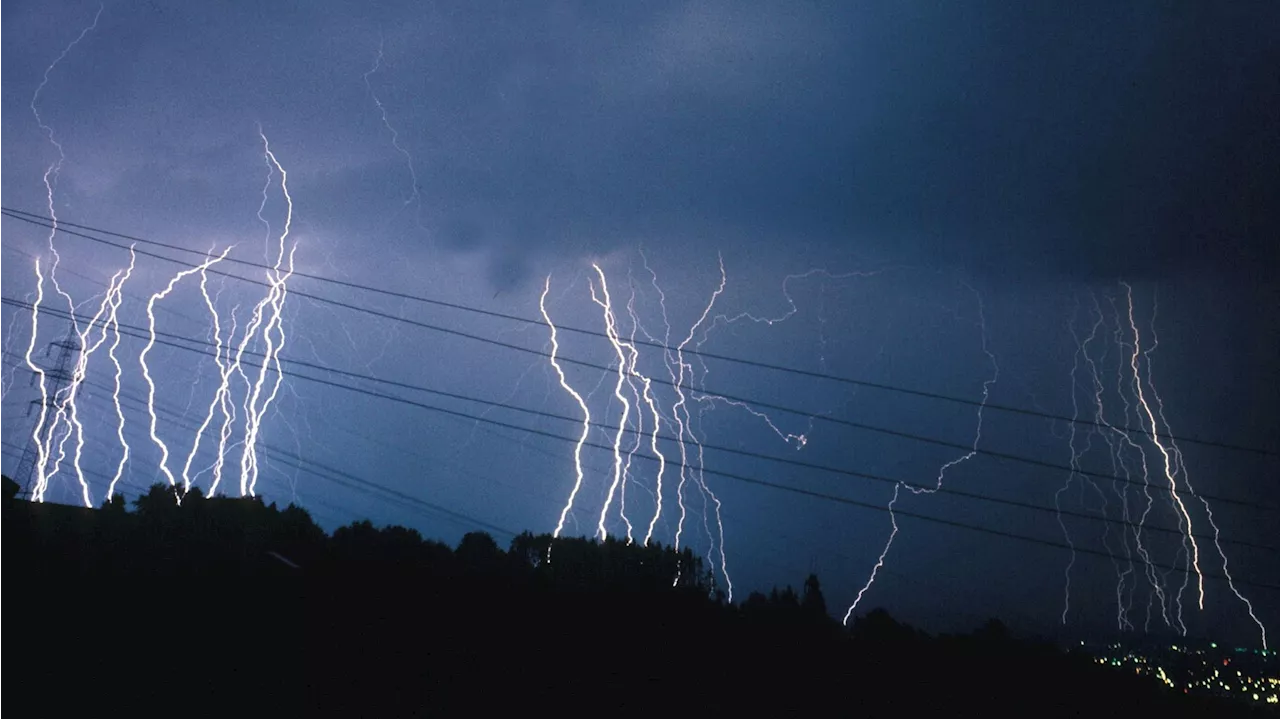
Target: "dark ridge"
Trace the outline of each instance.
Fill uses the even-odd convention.
[[[829,616],[817,575],[800,587],[753,593],[739,605],[728,604],[692,551],[521,534],[504,550],[487,533],[468,533],[456,547],[425,539],[414,530],[356,522],[326,535],[299,506],[281,508],[258,499],[203,499],[195,489],[178,505],[174,491],[157,485],[130,510],[120,498],[96,510],[22,501],[7,478],[4,524],[11,686],[50,716],[118,711],[191,715],[225,702],[244,715],[390,716],[506,710],[577,715],[660,712],[668,715],[818,711],[874,717],[924,713],[1059,716],[1254,716],[1252,707],[1173,693],[1152,679],[1115,672],[1045,643],[1016,638],[996,619],[969,635],[930,637],[876,609],[843,627]]]

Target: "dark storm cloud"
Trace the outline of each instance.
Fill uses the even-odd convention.
[[[906,259],[990,270],[1037,268],[1080,278],[1159,277],[1190,270],[1229,270],[1275,258],[1276,114],[1274,21],[1235,9],[1170,13],[1155,6],[1043,8],[970,3],[960,6],[897,5],[892,9],[782,5],[662,7],[635,19],[524,11],[480,18],[449,17],[449,32],[415,58],[406,41],[387,46],[401,64],[389,73],[405,127],[432,127],[422,186],[446,244],[487,243],[512,253],[630,241],[634,236],[731,238],[734,245],[794,238],[879,243]],[[496,34],[506,39],[496,50],[486,41]]]
[[[408,247],[486,248],[494,259],[494,276],[514,279],[544,256],[604,251],[637,242],[710,242],[745,252],[784,241],[858,245],[892,259],[1002,274],[1040,269],[1090,279],[1238,269],[1276,260],[1277,103],[1277,14],[1269,4],[1169,11],[1156,4],[1009,7],[1004,3],[857,5],[662,3],[614,13],[570,4],[427,8],[400,6],[199,10],[183,6],[112,10],[95,40],[115,61],[77,66],[92,81],[51,87],[49,100],[94,104],[93,132],[112,134],[129,153],[112,164],[154,174],[148,163],[191,155],[164,150],[191,138],[252,148],[254,123],[263,122],[288,151],[318,210],[310,215],[340,234],[380,230],[340,208],[354,198],[385,215],[413,191],[410,177],[363,83],[381,38],[385,58],[370,82],[414,160],[420,191],[419,230],[401,236]],[[6,55],[6,85],[24,96],[46,56]],[[121,202],[146,196],[146,183],[121,175]],[[227,163],[188,156],[186,169],[212,170]],[[74,139],[79,128],[66,122],[58,130]],[[210,212],[226,205],[210,194]],[[157,22],[167,33],[141,33]],[[227,185],[220,172],[209,185]]]

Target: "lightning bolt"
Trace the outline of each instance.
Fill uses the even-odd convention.
[[[100,306],[82,332],[78,334],[80,350],[71,385],[64,401],[64,405],[70,408],[68,419],[76,437],[76,446],[73,459],[73,467],[80,485],[85,506],[92,508],[93,504],[88,484],[81,464],[84,442],[84,428],[79,419],[78,405],[75,401],[79,390],[84,381],[90,357],[106,341],[108,330],[106,322],[102,325],[98,340],[90,346],[89,336],[112,304],[114,296],[122,290],[123,284],[120,280],[123,270],[113,275]]]
[[[108,332],[105,322],[100,328],[100,335],[96,342],[91,343],[90,336],[113,302],[113,298],[121,288],[117,286],[122,272],[117,272],[112,278],[96,312],[86,326],[73,328],[78,347],[77,360],[68,385],[53,398],[56,409],[44,442],[45,455],[52,453],[52,443],[61,425],[65,422],[66,430],[58,439],[57,452],[51,471],[39,473],[40,479],[34,494],[43,500],[49,483],[61,470],[62,463],[66,457],[66,443],[74,436],[76,441],[71,464],[81,488],[81,500],[88,508],[93,506],[89,488],[82,466],[84,439],[84,428],[79,418],[79,406],[76,400],[86,374],[90,357],[105,342]]]
[[[546,309],[546,297],[550,289],[551,275],[547,275],[539,304],[542,315],[549,329],[552,347],[549,359],[558,376],[561,385],[577,402],[583,413],[583,429],[574,451],[574,457],[576,477],[574,485],[567,502],[561,512],[553,537],[558,538],[563,530],[566,518],[571,510],[584,478],[581,455],[582,447],[589,435],[591,423],[589,409],[583,397],[569,385],[565,374],[557,359],[559,348],[557,330]],[[548,554],[548,562],[550,557],[550,548]]]
[[[53,259],[49,269],[49,279],[58,294],[65,299],[71,312],[71,321],[74,329],[79,332],[75,316],[75,306],[70,295],[63,290],[56,279],[56,270],[61,258],[54,245],[54,239],[58,226],[54,197],[61,169],[66,157],[63,146],[56,138],[53,128],[44,122],[38,108],[39,96],[47,85],[52,72],[56,67],[97,25],[105,6],[100,4],[91,24],[83,29],[75,39],[67,45],[54,61],[46,68],[41,81],[33,94],[30,104],[30,108],[39,128],[57,151],[59,157],[44,171],[43,180],[46,191],[47,208],[51,219],[51,226],[47,240]]]
[[[900,496],[900,491],[905,485],[901,481],[894,485],[893,495],[888,505],[889,515],[891,522],[891,531],[886,543],[874,565],[868,580],[856,595],[854,600],[848,608],[841,624],[847,625],[853,613],[861,602],[866,592],[870,590],[876,579],[879,571],[884,565],[890,548],[899,531],[894,510],[896,504]]]
[[[147,410],[150,418],[149,433],[152,440],[159,448],[162,454],[158,467],[173,488],[177,486],[176,478],[168,467],[169,450],[167,445],[161,440],[157,433],[158,418],[155,409],[155,384],[146,360],[156,340],[154,307],[156,302],[168,296],[182,279],[198,272],[203,272],[226,257],[232,248],[228,246],[217,258],[209,257],[199,265],[179,272],[169,281],[164,290],[153,294],[148,298],[147,307],[149,339],[139,356],[139,360],[148,388]]]
[[[1070,607],[1071,573],[1077,558],[1074,542],[1061,515],[1061,496],[1070,489],[1071,483],[1077,479],[1081,452],[1076,446],[1079,411],[1077,393],[1078,386],[1077,377],[1082,349],[1081,343],[1075,328],[1075,321],[1080,307],[1076,297],[1076,305],[1069,326],[1070,332],[1077,346],[1070,373],[1070,381],[1072,404],[1072,417],[1069,426],[1070,471],[1063,485],[1054,493],[1054,502],[1057,513],[1057,520],[1070,550],[1070,557],[1064,572],[1065,589],[1063,610],[1061,614],[1061,623],[1066,624]]]
[[[273,286],[271,301],[272,316],[264,333],[267,343],[267,359],[262,363],[259,374],[259,380],[254,390],[253,405],[261,392],[261,387],[269,366],[274,366],[274,383],[262,406],[253,413],[252,432],[246,439],[246,456],[252,454],[252,459],[245,463],[253,468],[249,483],[249,494],[254,497],[259,473],[256,447],[263,417],[278,395],[279,389],[283,380],[283,372],[279,357],[285,342],[285,337],[282,321],[282,312],[287,293],[287,280],[292,274],[294,267],[294,257],[297,247],[296,243],[290,250],[288,261],[288,270],[282,278],[277,270],[277,279]],[[270,333],[273,328],[276,332],[274,339]]]
[[[1150,474],[1145,448],[1134,442],[1127,432],[1115,429],[1116,436],[1137,453],[1143,480],[1143,489],[1146,505],[1133,530],[1135,548],[1143,562],[1145,575],[1151,587],[1144,624],[1144,632],[1149,631],[1152,607],[1158,599],[1161,615],[1167,626],[1173,626],[1167,612],[1167,603],[1159,575],[1151,563],[1149,550],[1143,542],[1142,535],[1146,520],[1154,506],[1154,499],[1150,491]],[[1116,366],[1116,391],[1123,404],[1123,424],[1128,425],[1131,417],[1137,416],[1125,390],[1126,385],[1132,389],[1133,378],[1127,380],[1125,372],[1128,364],[1122,356]],[[1115,326],[1114,340],[1117,347],[1122,354],[1126,347],[1120,309],[1113,298],[1109,297]]]
[[[259,125],[259,135],[263,142],[264,157],[268,165],[268,181],[263,192],[263,202],[258,211],[258,217],[266,226],[270,238],[270,225],[262,214],[268,199],[267,192],[274,172],[280,172],[282,193],[286,202],[286,216],[284,228],[279,238],[274,268],[266,272],[269,289],[267,296],[255,306],[235,355],[232,367],[246,385],[246,392],[243,404],[245,431],[242,443],[240,485],[240,496],[255,496],[259,468],[256,447],[263,416],[277,395],[283,376],[279,355],[285,340],[282,322],[282,313],[287,291],[287,281],[293,273],[296,242],[287,253],[287,270],[282,270],[286,257],[285,249],[292,222],[293,206],[287,183],[287,173],[270,149],[267,137]],[[261,327],[265,346],[264,361],[260,364],[257,378],[252,380],[243,372],[241,360],[246,347]],[[274,367],[275,381],[265,399],[262,394],[268,372]],[[264,399],[260,407],[258,399]],[[220,464],[215,470],[220,473]]]
[[[626,308],[631,321],[629,374],[628,381],[637,408],[636,419],[635,441],[628,453],[627,462],[624,468],[623,500],[625,505],[626,479],[629,475],[634,456],[642,447],[645,428],[644,413],[640,406],[642,402],[648,407],[652,416],[653,429],[650,435],[651,450],[659,464],[656,480],[655,492],[651,493],[655,503],[655,512],[646,532],[644,543],[647,546],[655,524],[661,512],[662,494],[662,480],[665,469],[665,458],[658,447],[658,439],[661,428],[661,419],[652,395],[652,379],[639,372],[637,366],[639,355],[636,346],[636,334],[640,329],[635,309],[636,290],[629,266],[628,273],[628,281],[630,292]],[[637,388],[634,379],[640,380],[644,390]]]
[[[234,361],[228,360],[221,370],[221,381],[215,398],[222,413],[222,423],[219,433],[218,451],[211,469],[213,478],[207,497],[213,497],[222,478],[222,474],[228,449],[228,443],[233,432],[233,426],[237,417],[230,389],[230,380],[232,372],[238,372],[241,354],[238,353]],[[235,336],[237,327],[236,314],[240,305],[234,305],[230,313],[230,326],[228,334],[229,341]],[[243,344],[238,349],[243,353]],[[229,347],[226,354],[230,355]]]
[[[1154,352],[1158,345],[1158,338],[1155,328],[1155,318],[1159,305],[1153,300],[1152,329],[1152,345],[1143,353],[1148,367],[1147,384],[1156,402],[1161,423],[1165,426],[1165,435],[1170,435],[1168,451],[1165,455],[1166,463],[1166,474],[1173,486],[1173,477],[1177,472],[1170,472],[1169,455],[1173,456],[1175,466],[1180,469],[1188,492],[1198,497],[1205,508],[1208,520],[1214,532],[1214,544],[1222,563],[1224,575],[1233,594],[1244,604],[1251,619],[1260,629],[1262,646],[1265,651],[1268,647],[1266,627],[1255,614],[1252,604],[1238,589],[1228,569],[1228,561],[1220,542],[1220,529],[1213,518],[1212,510],[1207,499],[1195,493],[1182,459],[1182,453],[1171,436],[1172,432],[1164,412],[1164,405],[1156,390],[1152,377],[1150,353]],[[1189,516],[1179,500],[1179,506],[1187,520],[1185,539],[1193,546],[1193,560],[1199,584],[1199,609],[1204,610],[1203,576],[1198,566],[1198,550],[1192,530]],[[1129,307],[1129,318],[1135,329],[1135,359],[1137,354],[1136,325],[1133,321],[1133,303],[1131,286],[1125,284]],[[1149,406],[1143,403],[1151,422],[1153,442],[1159,432]],[[1157,444],[1164,452],[1164,447]]]
[[[393,147],[404,156],[411,177],[412,185],[410,197],[404,203],[405,207],[420,200],[419,184],[413,160],[408,150],[399,144],[398,132],[391,124],[385,107],[372,88],[370,77],[379,70],[384,56],[384,39],[380,32],[380,37],[378,49],[373,65],[362,77],[370,96],[378,108],[382,122],[390,134]]]
[[[17,353],[11,351],[15,331],[18,325],[17,319],[23,310],[19,309],[14,311],[13,316],[9,323],[5,336],[3,352],[7,355],[16,355]],[[14,363],[11,367],[6,377],[3,382],[3,387],[0,391],[0,398],[7,397],[11,389],[19,367],[18,363]],[[34,293],[28,292],[24,298],[29,305],[31,298]]]
[[[637,385],[637,380],[643,382],[647,380],[637,369],[639,354],[636,342],[636,335],[639,330],[635,309],[636,290],[630,264],[627,275],[629,293],[626,309],[631,322],[628,342],[619,344],[627,348],[628,359],[620,364],[619,371],[625,370],[625,377],[635,412],[634,431],[628,426],[627,431],[633,432],[635,438],[627,451],[621,474],[620,499],[620,513],[627,528],[627,545],[634,543],[634,528],[627,514],[627,491],[629,485],[636,484],[654,499],[656,508],[658,500],[657,495],[642,484],[633,481],[632,468],[635,456],[642,448],[645,430],[642,392]]]
[[[202,270],[200,282],[201,295],[209,312],[212,323],[212,335],[215,346],[214,359],[218,372],[220,383],[208,408],[204,419],[197,429],[192,446],[182,470],[184,492],[189,492],[192,481],[190,470],[197,454],[204,434],[218,409],[222,408],[224,415],[224,424],[230,420],[227,414],[227,403],[225,396],[229,392],[230,376],[233,369],[229,362],[229,350],[224,354],[224,346],[222,336],[221,320],[213,299],[208,292],[208,273]],[[220,478],[219,472],[209,490],[207,497],[214,497]]]
[[[120,401],[122,367],[116,354],[120,341],[118,312],[123,300],[122,291],[118,288],[111,308],[108,323],[114,334],[114,339],[108,349],[108,356],[114,367],[114,387],[112,396],[117,418],[117,438],[122,450],[122,454],[115,473],[110,481],[106,497],[108,501],[113,498],[116,485],[121,479],[130,455],[130,447],[124,436],[125,419]],[[120,289],[129,278],[135,268],[136,256],[132,244],[130,250],[130,263],[120,282]]]
[[[665,457],[658,448],[658,436],[660,429],[660,418],[656,403],[653,399],[651,381],[645,380],[646,402],[653,416],[654,428],[650,447],[659,460],[659,470],[656,482],[656,502],[655,513],[646,532],[645,545],[648,545],[661,514],[663,503],[662,482],[666,467]],[[665,295],[658,282],[656,273],[649,264],[642,247],[638,247],[638,251],[645,269],[649,272],[651,284],[657,294],[664,327],[664,334],[661,344],[663,348],[663,361],[673,386],[677,384],[675,374],[671,367],[670,335],[671,329],[665,301]],[[638,321],[633,314],[633,321],[651,342],[658,342]],[[681,511],[681,524],[684,514],[683,495],[678,488],[677,497]],[[676,440],[681,442],[682,458],[683,456],[683,437],[679,436]],[[682,466],[682,480],[684,470]],[[684,487],[681,481],[680,488]]]
[[[744,320],[769,326],[788,321],[800,311],[789,288],[791,282],[821,275],[829,280],[872,277],[880,274],[883,270],[867,271],[855,271],[837,274],[821,268],[813,268],[805,272],[784,276],[781,290],[788,307],[786,311],[776,316],[757,315],[750,312],[742,312],[731,316],[723,314],[716,315],[704,331],[695,348],[699,349],[717,327],[731,325]],[[783,441],[801,451],[808,443],[807,433],[813,428],[813,416],[809,418],[807,432],[798,434],[783,431],[775,424],[770,416],[751,407],[743,402],[704,393],[695,398],[701,403],[720,402],[743,410],[762,421]],[[819,341],[824,349],[819,352],[819,363],[825,366],[825,334],[820,332]],[[705,386],[707,375],[706,367],[703,363],[702,385]],[[825,325],[825,319],[819,314],[820,325]]]
[[[1124,443],[1117,441],[1117,434],[1128,440],[1127,435],[1116,430],[1106,419],[1103,396],[1106,389],[1099,373],[1098,363],[1106,363],[1107,353],[1105,345],[1097,362],[1088,354],[1088,348],[1105,322],[1105,317],[1095,292],[1090,294],[1097,318],[1089,337],[1082,346],[1081,350],[1088,365],[1094,390],[1093,395],[1095,428],[1100,426],[1106,429],[1101,435],[1108,447],[1112,466],[1112,474],[1118,477],[1122,474],[1125,480],[1131,479],[1128,467],[1124,460]],[[1120,536],[1127,566],[1122,570],[1116,557],[1111,558],[1117,574],[1116,598],[1117,604],[1117,626],[1119,630],[1134,629],[1127,616],[1128,610],[1124,597],[1129,577],[1134,571],[1131,551],[1125,533],[1121,529]],[[1119,480],[1113,480],[1112,489],[1121,501],[1122,521],[1127,525],[1131,522],[1127,488],[1122,486]],[[1103,541],[1108,553],[1112,553],[1107,538],[1110,528],[1109,522],[1104,530]],[[1103,511],[1104,517],[1106,507],[1104,503]]]
[[[598,264],[593,262],[592,266],[599,278],[604,299],[600,300],[596,295],[594,284],[589,284],[592,300],[602,308],[608,338],[618,357],[617,381],[615,386],[614,395],[622,405],[622,412],[613,443],[614,463],[614,476],[601,511],[598,527],[598,533],[601,539],[607,538],[605,521],[615,493],[623,479],[623,462],[621,450],[621,442],[628,425],[631,407],[630,401],[622,392],[628,366],[627,358],[624,347],[634,355],[636,351],[634,346],[620,339],[605,276]],[[627,526],[629,540],[631,536],[631,526],[623,508],[622,517]]]
[[[726,282],[722,256],[720,260],[721,281],[698,320],[691,327],[689,333],[673,353],[670,348],[671,327],[667,311],[665,294],[658,283],[656,273],[650,266],[641,246],[638,252],[657,294],[664,325],[663,358],[671,384],[678,397],[672,408],[672,419],[676,427],[676,438],[680,452],[680,480],[677,486],[677,501],[680,511],[674,543],[677,550],[682,537],[684,523],[688,513],[688,507],[685,501],[685,488],[691,475],[704,500],[703,525],[708,537],[708,561],[714,565],[713,555],[716,550],[715,538],[708,522],[710,504],[714,502],[720,534],[721,570],[725,575],[730,597],[732,590],[732,582],[727,573],[727,562],[723,549],[723,522],[720,513],[722,504],[707,485],[700,471],[696,471],[689,462],[688,443],[693,442],[701,448],[701,443],[692,428],[692,418],[687,406],[688,397],[684,393],[686,369],[692,377],[692,366],[684,360],[683,351],[697,334],[698,328],[705,323],[717,299],[724,289]],[[665,469],[665,459],[658,451],[655,440],[652,445],[659,456],[660,470]],[[655,419],[655,439],[659,422],[656,407],[651,406]],[[659,342],[641,326],[639,326],[650,342]],[[656,513],[650,525],[650,535],[658,517]],[[679,583],[681,577],[678,571],[672,586]],[[699,462],[704,455],[699,451]]]
[[[884,565],[888,554],[899,531],[894,510],[903,487],[913,494],[934,494],[941,490],[947,471],[967,461],[976,456],[981,441],[985,409],[990,395],[991,387],[999,380],[999,367],[994,353],[989,349],[988,330],[985,318],[985,309],[981,295],[971,286],[963,284],[974,296],[976,301],[982,351],[986,356],[992,367],[992,376],[983,382],[982,400],[978,407],[974,439],[969,451],[962,455],[945,463],[940,467],[933,487],[916,487],[904,482],[895,483],[893,495],[888,505],[888,510],[891,522],[891,532],[878,558],[866,583],[860,590],[847,610],[842,622],[846,625],[868,590],[873,586],[879,571]]]
[[[1161,421],[1168,427],[1163,411],[1163,404],[1157,393],[1151,375],[1151,361],[1150,354],[1158,347],[1158,338],[1155,334],[1155,322],[1158,305],[1153,292],[1153,314],[1151,322],[1153,343],[1142,354],[1147,366],[1147,386],[1156,402]],[[1190,571],[1183,571],[1183,580],[1175,597],[1175,604],[1177,611],[1176,618],[1184,636],[1187,632],[1183,620],[1183,606],[1182,599],[1190,579]],[[1185,530],[1177,557],[1190,558],[1189,540],[1195,541],[1186,535],[1192,532],[1189,517],[1184,526],[1183,516],[1179,514],[1178,521],[1179,529]],[[1172,475],[1177,476],[1183,468],[1180,453],[1170,439],[1170,452],[1172,456]],[[1199,608],[1203,610],[1204,593],[1201,579],[1200,602]],[[1195,493],[1188,481],[1188,492]]]
[[[41,271],[39,257],[35,261],[35,272],[37,279],[36,299],[32,306],[32,327],[31,338],[25,356],[26,364],[38,379],[40,390],[40,412],[32,434],[32,440],[37,448],[36,477],[31,500],[43,502],[43,488],[46,482],[45,469],[49,457],[44,444],[41,440],[41,434],[47,417],[48,395],[45,371],[35,364],[32,358],[39,330],[39,307],[44,297],[44,276]]]
[[[58,158],[45,169],[42,179],[46,192],[47,209],[52,222],[47,241],[53,260],[49,268],[48,277],[56,292],[65,299],[68,304],[73,331],[79,332],[75,313],[76,307],[69,294],[62,289],[56,278],[56,271],[60,257],[53,243],[58,224],[54,196],[61,169],[66,157],[62,144],[57,140],[53,128],[44,121],[39,112],[39,97],[47,85],[52,72],[71,51],[90,32],[96,28],[104,8],[101,4],[91,24],[83,29],[46,68],[29,104],[33,116],[39,128],[57,152]],[[29,351],[27,355],[27,364],[37,371],[40,381],[42,411],[33,437],[38,446],[39,463],[36,486],[33,492],[33,499],[43,501],[48,478],[45,471],[49,453],[49,445],[41,441],[39,435],[47,416],[46,404],[49,400],[43,371],[38,370],[31,361]],[[56,417],[49,429],[50,443],[58,423]],[[36,271],[41,285],[43,281],[37,260]],[[60,446],[59,464],[63,456],[64,439]],[[33,345],[38,329],[33,325],[32,340]],[[33,307],[33,323],[38,310]]]
[[[1134,314],[1132,288],[1127,283],[1121,282],[1125,289],[1128,302],[1128,317],[1134,340],[1134,349],[1130,364],[1135,378],[1134,385],[1139,405],[1149,421],[1151,428],[1150,438],[1163,456],[1165,475],[1168,480],[1173,501],[1186,524],[1186,535],[1192,547],[1192,562],[1198,579],[1199,599],[1199,608],[1203,610],[1204,597],[1203,576],[1199,566],[1199,547],[1192,534],[1192,521],[1179,493],[1172,465],[1173,461],[1171,451],[1160,441],[1158,428],[1155,417],[1146,399],[1142,389],[1142,383],[1139,378],[1138,357],[1141,351],[1139,334]]]
[[[643,386],[642,398],[651,413],[652,423],[652,431],[650,435],[650,450],[657,460],[658,466],[655,483],[655,510],[647,528],[643,544],[648,546],[661,515],[663,503],[663,481],[666,469],[665,455],[660,451],[659,438],[661,430],[661,416],[652,391],[652,378],[637,373],[636,366],[637,354],[633,352],[630,372],[639,377]],[[642,328],[635,313],[634,304],[635,293],[633,287],[632,296],[628,303],[628,311],[632,320],[633,332],[632,336],[634,345],[634,330]],[[637,442],[643,429],[643,414],[637,413],[641,419],[637,434]]]
[[[699,470],[695,475],[695,483],[703,493],[704,499],[709,496],[715,506],[716,521],[719,531],[719,552],[721,560],[721,568],[728,586],[727,596],[732,602],[732,583],[727,571],[727,562],[724,550],[724,532],[720,501],[707,485],[701,471],[703,456],[702,444],[690,427],[691,420],[683,388],[686,369],[692,374],[692,366],[684,360],[684,350],[697,334],[698,329],[706,321],[718,298],[724,291],[727,281],[722,255],[718,255],[720,282],[697,321],[692,325],[686,338],[676,347],[676,359],[680,372],[675,387],[678,397],[673,409],[678,425],[682,461],[680,488],[677,495],[683,497],[682,489],[686,482],[685,467],[688,463],[686,437],[698,447]],[[675,547],[678,551],[685,511],[684,505],[681,501],[681,520],[677,530]],[[708,514],[704,511],[704,524]]]
[[[868,271],[857,271],[835,274],[825,269],[819,268],[813,268],[802,273],[788,275],[784,277],[782,285],[782,293],[788,305],[788,309],[780,315],[774,317],[758,316],[749,312],[742,312],[733,316],[723,315],[716,315],[708,329],[708,333],[719,325],[729,325],[744,320],[759,324],[765,324],[771,326],[789,319],[799,312],[798,306],[790,293],[789,285],[792,281],[807,279],[816,275],[821,275],[830,280],[871,277],[880,274],[882,270]]]

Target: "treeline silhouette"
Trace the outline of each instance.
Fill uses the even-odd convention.
[[[128,507],[119,497],[96,510],[23,501],[6,477],[4,517],[7,651],[10,686],[37,700],[37,716],[57,716],[71,711],[200,714],[211,700],[231,703],[241,715],[391,716],[517,710],[531,715],[660,712],[673,715],[815,711],[857,716],[1004,711],[1043,716],[1109,715],[1244,716],[1249,708],[1173,694],[1150,679],[1119,674],[1041,642],[1019,639],[994,618],[968,636],[929,636],[875,609],[844,627],[830,616],[818,577],[730,604],[692,550],[521,533],[504,549],[488,533],[470,532],[455,547],[423,537],[414,529],[358,521],[327,534],[302,507],[267,504],[260,499],[203,498],[197,488],[184,496],[158,484]]]

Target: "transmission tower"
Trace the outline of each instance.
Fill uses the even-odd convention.
[[[45,357],[49,357],[55,348],[58,352],[52,368],[45,370],[46,382],[47,393],[44,397],[32,401],[28,408],[27,414],[30,418],[32,408],[39,405],[49,408],[57,408],[58,394],[72,379],[69,369],[79,352],[79,343],[74,340],[76,336],[72,328],[65,339],[51,343],[46,347]],[[23,489],[19,496],[30,497],[39,453],[37,442],[33,431],[15,472],[14,480],[20,483]],[[33,387],[35,383],[36,375],[33,371],[31,381]],[[53,427],[48,428],[51,436]]]

